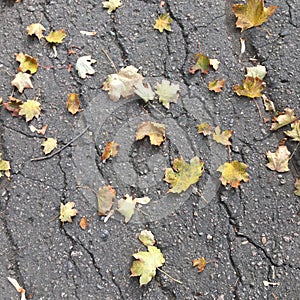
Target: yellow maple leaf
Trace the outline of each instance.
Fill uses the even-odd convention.
[[[218,80],[215,80],[211,82],[210,81],[208,87],[210,91],[213,91],[217,93],[222,91],[222,87],[223,88],[225,83],[225,79],[220,80],[216,79]]]
[[[172,19],[169,15],[169,13],[168,13],[161,15],[158,17],[154,26],[154,29],[156,29],[160,31],[161,33],[165,30],[171,31],[171,25]]]
[[[240,31],[243,31],[252,27],[258,26],[262,24],[267,21],[269,16],[273,15],[277,7],[278,6],[272,6],[265,8],[264,5],[264,0],[247,0],[247,4],[234,4],[232,8],[233,12],[237,18],[236,25],[236,27],[243,29]]]
[[[136,133],[136,140],[140,140],[147,136],[150,138],[150,143],[153,145],[160,146],[161,144],[165,139],[165,125],[153,122],[147,121],[139,124]]]
[[[287,147],[284,145],[280,146],[279,146],[275,153],[270,152],[272,151],[267,151],[266,155],[269,161],[266,165],[268,168],[274,171],[281,172],[285,172],[289,171],[288,163],[289,161],[289,157],[291,153],[289,152]]]
[[[104,150],[102,154],[101,159],[103,161],[109,159],[110,157],[114,157],[117,156],[119,148],[119,144],[118,144],[113,141],[111,142],[107,142]]]
[[[191,185],[199,181],[200,177],[202,176],[204,164],[198,157],[195,157],[190,160],[190,163],[185,162],[182,158],[175,158],[173,164],[173,168],[167,168],[165,171],[165,176],[164,180],[173,186],[168,192],[176,193],[180,193],[187,190]]]
[[[18,72],[15,76],[14,80],[12,80],[11,85],[17,87],[19,93],[23,93],[23,91],[25,88],[32,89],[33,87],[32,83],[30,78],[31,78],[32,75],[28,74],[29,73]]]
[[[26,31],[28,35],[36,35],[39,40],[43,37],[43,31],[45,31],[46,30],[42,24],[38,23],[33,23],[28,26],[27,25]]]
[[[75,114],[79,111],[80,104],[79,95],[75,93],[72,93],[68,95],[68,100],[67,98],[66,106],[69,112],[74,115]]]
[[[220,166],[217,170],[218,171],[222,173],[220,180],[225,187],[227,183],[231,185],[233,188],[237,188],[241,183],[241,181],[248,182],[249,180],[249,175],[246,171],[247,165],[243,163],[236,160],[232,162],[227,162]]]
[[[0,153],[0,177],[3,177],[2,173],[3,171],[5,175],[9,178],[10,178],[10,162],[5,160],[2,160],[2,153]]]
[[[198,125],[198,133],[205,135],[203,136],[211,135],[212,133],[212,126],[207,123],[202,123]]]
[[[21,108],[19,112],[19,115],[24,115],[26,119],[26,123],[27,122],[31,120],[35,117],[37,118],[40,114],[41,111],[40,104],[37,100],[27,100],[26,102],[19,106],[21,107]]]
[[[36,72],[38,69],[38,64],[37,59],[29,55],[28,55],[21,52],[17,54],[16,55],[16,61],[20,62],[20,64],[18,68],[18,71],[25,73],[28,71],[32,74],[36,73]]]
[[[48,36],[45,37],[46,40],[50,43],[55,43],[57,44],[62,43],[63,40],[67,35],[64,29],[61,29],[57,31],[51,31]]]
[[[231,145],[231,141],[230,143],[229,139],[232,135],[233,134],[233,130],[224,130],[222,133],[219,126],[217,126],[213,135],[213,138],[216,142],[226,146],[230,146]]]
[[[119,0],[108,0],[110,1],[106,1],[102,2],[103,6],[103,8],[108,8],[108,13],[111,13],[112,12],[122,5],[122,2]]]
[[[64,205],[65,204],[61,203],[60,210],[60,214],[59,218],[63,223],[66,222],[72,222],[72,217],[76,215],[78,211],[75,208],[74,210],[75,203],[73,202],[68,202]]]
[[[251,98],[261,97],[262,95],[261,93],[265,88],[263,80],[257,77],[253,78],[254,77],[247,76],[243,81],[242,85],[235,85],[233,88],[234,92],[239,96],[243,96]]]
[[[42,143],[42,147],[44,147],[43,151],[45,155],[49,154],[50,153],[56,148],[57,148],[57,140],[53,138],[48,138]]]

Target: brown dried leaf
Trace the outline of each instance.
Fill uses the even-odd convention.
[[[136,132],[136,140],[140,140],[147,136],[150,138],[150,143],[153,145],[160,146],[161,144],[165,139],[165,125],[153,122],[147,121],[146,122],[140,123]]]
[[[66,106],[69,112],[74,115],[75,114],[79,111],[80,104],[79,95],[75,93],[72,93],[68,95],[68,98],[66,102]]]
[[[104,150],[101,157],[101,160],[104,161],[110,158],[110,157],[114,157],[117,156],[119,148],[120,145],[113,141],[111,142],[107,142]]]
[[[30,77],[33,76],[27,73],[20,72],[16,74],[14,79],[11,83],[13,87],[14,86],[18,88],[19,93],[23,93],[23,91],[25,88],[32,89],[33,87]]]
[[[84,230],[89,226],[89,222],[88,222],[86,217],[84,217],[86,216],[82,217],[80,221],[79,226]]]
[[[205,258],[203,257],[199,257],[199,258],[192,261],[194,267],[197,266],[198,268],[198,272],[201,273],[205,268],[207,263]]]
[[[267,151],[266,155],[269,161],[270,162],[265,165],[270,169],[279,172],[285,172],[289,171],[288,163],[289,161],[289,157],[291,153],[289,152],[287,147],[284,145],[280,146],[279,146],[275,153],[273,153],[269,151]]]
[[[36,36],[39,40],[43,37],[44,37],[42,32],[46,30],[42,24],[38,23],[33,23],[28,26],[27,25],[26,31],[28,35],[36,35]]]
[[[274,131],[278,129],[295,121],[298,118],[294,115],[294,111],[292,109],[288,108],[286,108],[285,111],[285,113],[280,113],[279,116],[273,118],[272,120],[273,122],[270,130]]]
[[[103,216],[107,215],[111,208],[115,199],[116,195],[116,190],[111,187],[113,186],[105,186],[101,188],[99,188],[97,197],[98,199],[98,214],[99,216]]]

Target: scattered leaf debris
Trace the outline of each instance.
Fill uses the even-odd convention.
[[[116,190],[111,186],[105,186],[101,188],[99,188],[97,196],[98,200],[98,215],[101,216],[106,216],[109,212],[112,207],[114,201],[116,196]]]
[[[138,236],[139,240],[146,246],[153,246],[156,242],[154,236],[152,232],[148,230],[142,230]]]
[[[112,13],[114,11],[122,5],[122,2],[119,0],[108,0],[110,1],[106,1],[102,2],[103,6],[103,8],[107,8],[108,9],[108,13]]]
[[[4,172],[5,176],[8,178],[10,178],[10,162],[5,160],[2,160],[2,153],[0,153],[0,176],[1,178],[3,176],[2,172]]]
[[[292,109],[288,108],[286,108],[284,113],[280,113],[276,118],[275,116],[272,120],[273,122],[271,125],[271,130],[274,131],[295,121],[298,118],[294,115],[294,111]]]
[[[189,69],[189,73],[194,74],[196,74],[194,73],[199,70],[202,72],[200,73],[206,74],[208,73],[210,64],[210,59],[201,52],[199,53],[194,55],[193,60],[197,62]]]
[[[220,80],[216,79],[216,80],[209,82],[209,83],[208,87],[210,91],[213,91],[217,93],[221,92],[223,87],[224,87],[225,81],[225,79]]]
[[[89,55],[87,56],[83,56],[78,58],[76,63],[75,67],[78,72],[79,77],[83,79],[84,79],[88,76],[86,75],[91,75],[95,74],[95,71],[91,65],[97,62],[96,61],[96,60],[91,58],[91,56]]]
[[[42,24],[38,23],[33,23],[28,26],[27,26],[26,30],[27,34],[31,36],[34,35],[40,40],[44,37],[43,32],[46,30]]]
[[[89,223],[86,217],[84,216],[83,216],[80,221],[79,224],[79,225],[83,231],[84,230],[89,226]]]

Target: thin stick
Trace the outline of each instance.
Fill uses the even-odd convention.
[[[201,193],[200,191],[193,186],[192,185],[193,190],[203,199],[206,204],[208,204],[209,203]]]
[[[116,72],[117,73],[118,73],[118,69],[116,67],[114,63],[104,48],[101,49],[102,51],[105,55],[109,61]]]
[[[157,269],[169,278],[174,281],[180,284],[182,284],[184,283],[174,278],[170,275],[161,269],[157,267]]]
[[[37,161],[49,159],[58,154],[74,142],[82,136],[89,128],[89,126],[87,126],[80,134],[70,141],[60,149],[58,151],[54,152],[51,154],[47,156],[42,157],[32,158],[31,161]]]
[[[254,98],[254,102],[258,110],[260,118],[261,116],[262,118],[262,114],[259,106],[256,100]]]
[[[298,143],[292,154],[289,158],[290,161],[295,154],[299,146],[300,142],[298,142]]]

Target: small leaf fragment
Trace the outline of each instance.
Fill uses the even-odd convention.
[[[11,96],[9,96],[9,101],[7,102],[3,102],[3,106],[9,111],[12,112],[12,116],[19,116],[19,112],[23,103],[23,101],[18,99]]]
[[[78,72],[79,77],[83,79],[84,79],[87,77],[87,73],[89,75],[91,75],[95,74],[95,71],[91,65],[92,64],[96,63],[96,60],[91,58],[90,54],[89,56],[85,56],[79,57],[76,63],[75,67]]]
[[[120,145],[113,141],[111,142],[107,142],[104,150],[101,157],[101,160],[104,161],[110,158],[110,157],[114,157],[117,156],[119,148]]]
[[[268,168],[274,171],[281,172],[285,172],[289,171],[288,163],[289,161],[289,157],[291,153],[289,152],[287,147],[284,145],[278,147],[275,153],[270,152],[272,151],[267,151],[266,155],[269,161],[266,165]]]
[[[192,261],[194,267],[197,266],[198,268],[198,272],[201,273],[205,268],[207,263],[205,258],[203,257],[199,257],[199,258]]]
[[[231,144],[231,142],[229,140],[233,133],[233,130],[224,130],[222,133],[219,126],[217,126],[213,135],[213,138],[216,142],[226,146],[230,146]]]
[[[297,190],[294,191],[295,195],[299,196],[300,198],[300,179],[296,179],[295,184],[295,189]]]
[[[171,29],[171,25],[172,19],[169,15],[169,13],[168,13],[161,15],[158,17],[154,26],[154,29],[156,29],[160,31],[161,33],[165,30],[169,31],[173,31]]]
[[[216,59],[209,59],[209,63],[213,68],[214,70],[218,70],[220,62],[221,61],[219,61]]]
[[[255,98],[260,97],[262,96],[261,92],[265,89],[264,82],[260,78],[256,77],[255,78],[247,76],[243,81],[242,85],[235,85],[233,88],[234,92],[239,96],[243,96],[251,98]]]
[[[3,175],[2,173],[3,171],[5,175],[9,178],[10,178],[10,162],[5,160],[2,160],[2,153],[0,153],[0,177],[4,176]]]
[[[27,25],[26,31],[28,35],[35,35],[40,41],[42,37],[44,37],[42,32],[46,30],[42,24],[38,23],[33,23],[28,26]]]
[[[196,74],[194,73],[199,70],[202,72],[200,73],[206,74],[208,73],[210,64],[210,59],[201,52],[199,53],[194,55],[193,60],[196,61],[195,65],[193,66],[189,69],[189,73],[194,74]]]
[[[152,232],[148,230],[143,230],[143,232],[142,230],[138,236],[139,240],[146,246],[153,246],[155,243],[156,242],[154,236]]]
[[[40,104],[37,100],[27,100],[26,102],[19,106],[21,107],[21,108],[19,112],[19,115],[24,115],[27,122],[31,120],[35,117],[38,118],[40,114],[41,111]]]
[[[57,140],[53,138],[47,138],[42,144],[43,148],[44,147],[43,151],[45,155],[49,154],[50,153],[56,148],[57,148]]]
[[[258,26],[262,24],[267,21],[269,16],[273,15],[277,7],[278,6],[271,6],[267,8],[264,7],[264,0],[247,0],[247,4],[234,4],[232,7],[233,12],[237,18],[236,25],[236,27],[241,28],[243,33],[243,31],[252,27]]]
[[[276,113],[276,109],[274,104],[273,101],[270,100],[266,95],[262,95],[262,97],[264,105],[266,111],[274,111],[272,112]]]
[[[217,93],[222,91],[222,87],[223,88],[225,83],[225,79],[220,80],[216,79],[218,80],[215,80],[211,82],[210,81],[208,87],[210,91],[213,91]]]
[[[121,96],[127,98],[133,95],[136,90],[136,86],[143,82],[143,76],[138,73],[138,69],[133,66],[128,66],[121,69],[118,74],[112,74],[108,76],[106,80],[103,84],[103,90],[108,91],[108,94],[111,100],[115,101],[119,100]]]
[[[276,118],[275,116],[272,120],[273,122],[270,130],[274,131],[295,121],[298,118],[294,115],[294,111],[292,109],[288,108],[286,108],[285,111],[285,113],[280,113]]]
[[[79,226],[82,227],[80,228],[84,230],[89,226],[89,222],[88,222],[86,217],[84,217],[86,216],[82,217],[79,223]]]
[[[139,124],[136,133],[136,140],[140,140],[147,136],[150,138],[150,143],[153,145],[160,146],[161,144],[165,139],[165,125],[158,123],[147,121]]]
[[[187,190],[191,185],[199,181],[200,177],[202,176],[204,164],[198,157],[195,157],[190,160],[190,163],[185,162],[182,158],[175,158],[173,164],[173,168],[167,168],[165,171],[165,176],[164,180],[173,186],[168,190],[168,192],[176,193],[180,193]]]
[[[17,291],[17,292],[21,294],[21,300],[26,300],[26,290],[22,287],[21,287],[16,279],[9,277],[7,277],[7,278],[12,285],[14,286]],[[15,1],[18,2],[20,1]]]
[[[20,72],[16,74],[14,79],[11,83],[13,87],[14,86],[18,88],[19,93],[23,93],[23,91],[25,88],[32,89],[33,87],[30,77],[33,76],[27,73]]]
[[[29,55],[23,53],[23,52],[19,52],[21,53],[16,54],[16,62],[17,60],[20,64],[17,71],[19,72],[20,71],[24,73],[25,73],[28,71],[32,74],[36,73],[36,72],[38,69],[38,64],[37,59]]]
[[[140,276],[139,283],[140,281],[140,286],[144,285],[150,282],[153,277],[155,276],[156,272],[156,268],[160,267],[164,264],[165,260],[163,255],[160,250],[157,247],[153,246],[147,246],[148,252],[140,251],[132,255],[137,260],[133,262],[131,269],[131,275],[132,277],[136,276]]]
[[[68,98],[66,102],[66,106],[69,112],[74,115],[75,114],[79,111],[80,104],[79,95],[75,93],[72,93],[68,95]]]
[[[135,91],[134,91],[136,95],[137,95],[146,102],[150,101],[148,100],[153,100],[155,96],[155,94],[152,89],[150,85],[147,83],[138,82],[134,87],[135,87]]]
[[[32,125],[30,125],[29,128],[31,131],[32,132],[37,132],[39,134],[44,135],[47,129],[48,125],[43,125],[41,129],[39,129]]]
[[[227,183],[231,185],[233,188],[237,188],[241,183],[241,181],[248,182],[249,180],[249,175],[246,171],[247,165],[243,163],[236,160],[232,162],[227,162],[220,166],[217,170],[218,171],[222,173],[220,180],[225,187]]]
[[[74,210],[75,204],[74,202],[68,202],[65,204],[61,203],[60,210],[60,214],[59,219],[60,219],[62,223],[67,222],[71,223],[72,221],[72,217],[76,216],[77,212],[77,211],[75,208]]]
[[[45,37],[46,40],[50,43],[60,44],[67,35],[64,29],[61,29],[57,31],[51,31],[48,36]]]
[[[259,77],[262,81],[267,73],[266,68],[267,67],[260,65],[253,67],[247,67],[246,69],[247,71],[247,75],[246,73],[245,77],[254,77],[252,78]]]
[[[122,5],[122,2],[119,0],[108,0],[110,1],[106,1],[102,2],[103,6],[103,8],[107,8],[108,9],[108,13],[111,13],[112,12]]]
[[[98,200],[98,214],[99,216],[103,216],[107,215],[111,208],[115,199],[116,195],[116,190],[111,187],[113,186],[105,186],[101,188],[99,188],[97,196]]]
[[[202,123],[198,125],[198,133],[205,135],[203,136],[211,135],[212,133],[212,126],[207,123]]]
[[[295,122],[291,124],[291,129],[293,130],[288,131],[283,132],[288,136],[292,138],[292,141],[300,142],[300,121],[298,120],[295,121]]]
[[[156,93],[159,97],[159,102],[161,102],[163,106],[167,108],[168,110],[170,107],[170,103],[172,102],[176,103],[179,97],[179,84],[174,84],[170,82],[167,80],[163,79],[161,83],[156,85]]]

